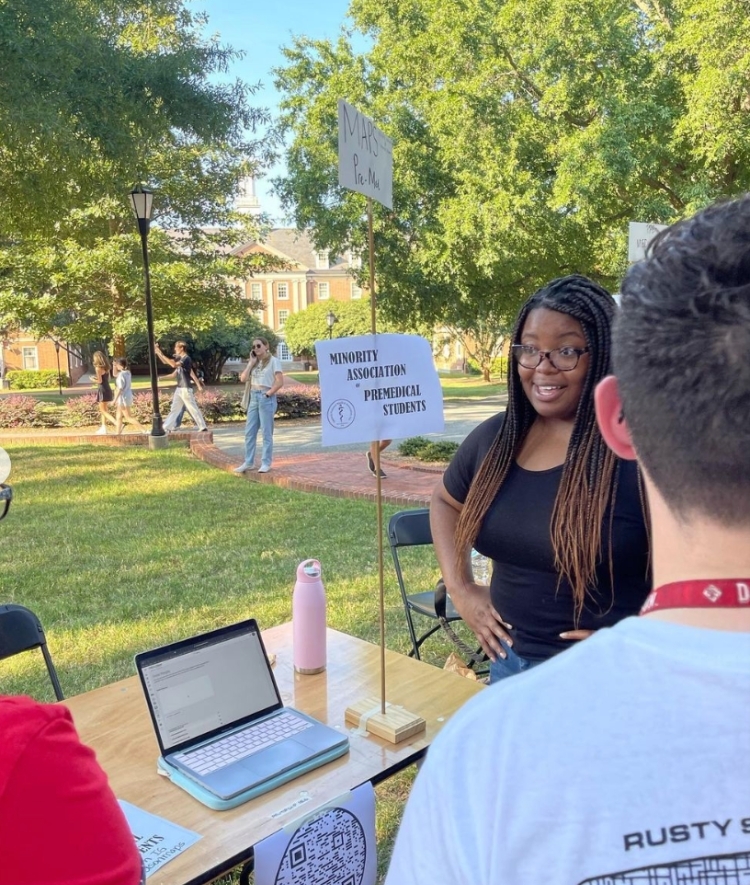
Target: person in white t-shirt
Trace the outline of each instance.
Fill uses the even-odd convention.
[[[123,422],[137,426],[138,432],[145,432],[145,428],[132,413],[131,409],[133,405],[134,398],[132,388],[132,375],[129,369],[128,362],[125,358],[117,358],[113,362],[115,374],[115,386],[116,390],[113,402],[116,408],[117,433],[121,435],[123,428]]]
[[[487,688],[461,710],[437,737],[414,784],[391,860],[386,885],[457,885],[613,885],[661,883],[742,885],[750,878],[750,196],[710,208],[667,229],[652,242],[646,259],[631,268],[622,284],[622,299],[613,334],[614,374],[601,381],[596,393],[597,418],[604,438],[619,457],[640,462],[651,512],[654,586],[640,617],[630,617],[538,667]]]
[[[258,473],[267,473],[271,469],[273,449],[274,416],[278,407],[277,392],[283,386],[284,380],[280,361],[270,353],[269,344],[265,338],[256,337],[253,342],[251,356],[247,366],[240,376],[240,382],[250,383],[245,434],[245,458],[242,464],[234,469],[235,473],[241,474],[255,469],[255,460],[257,436],[259,429],[262,434],[261,462]]]

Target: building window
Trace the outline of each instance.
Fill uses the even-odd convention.
[[[362,298],[362,290],[354,281],[351,285],[351,300],[358,300]]]
[[[289,314],[289,310],[278,310],[278,324],[279,328],[283,328],[288,318]]]
[[[289,296],[289,288],[288,283],[277,283],[277,298],[280,300],[288,300]]]
[[[329,269],[330,264],[329,261],[329,253],[326,251],[321,251],[316,254],[316,269]]]
[[[283,362],[287,362],[291,361],[292,357],[291,353],[285,341],[283,340],[279,340],[276,353],[276,357]]]
[[[318,294],[319,300],[325,300],[329,299],[330,295],[330,286],[329,282],[320,282],[318,285]]]
[[[262,293],[262,284],[258,282],[254,282],[250,284],[250,298],[254,300],[261,301],[263,300]]]
[[[24,370],[38,370],[38,355],[36,347],[22,347],[22,361]]]

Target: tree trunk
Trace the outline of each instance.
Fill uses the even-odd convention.
[[[126,355],[126,345],[124,336],[118,334],[113,337],[112,345],[113,358],[124,358]]]
[[[483,380],[487,383],[491,383],[490,368],[485,365],[482,369]]]

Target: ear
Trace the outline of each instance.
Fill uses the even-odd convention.
[[[611,375],[601,380],[597,386],[594,393],[597,422],[602,436],[609,447],[617,456],[626,460],[636,460],[636,453],[632,443],[628,426],[624,417],[617,379]]]

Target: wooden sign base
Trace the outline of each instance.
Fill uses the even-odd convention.
[[[397,743],[425,730],[427,725],[424,719],[386,702],[384,715],[381,711],[381,703],[379,699],[371,697],[362,700],[348,707],[345,712],[345,722],[358,727],[364,717],[364,726],[367,731],[392,743]]]

